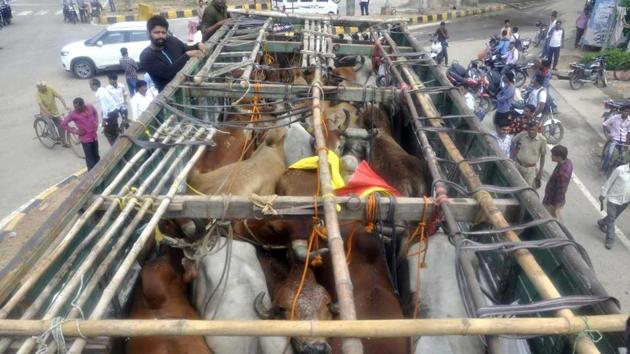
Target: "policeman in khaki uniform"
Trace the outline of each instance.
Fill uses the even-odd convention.
[[[538,133],[538,124],[534,121],[528,122],[528,131],[517,134],[512,141],[513,155],[515,159],[516,166],[521,175],[530,186],[536,189],[540,187],[542,174],[544,167],[547,141],[544,136]],[[539,170],[535,167],[538,163],[540,164]]]

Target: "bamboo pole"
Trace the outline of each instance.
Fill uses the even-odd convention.
[[[198,85],[199,84],[206,80],[206,78],[212,67],[216,59],[219,55],[222,49],[238,28],[238,24],[234,24],[233,26],[226,35],[220,43],[218,40],[227,31],[228,25],[224,25],[216,32],[212,36],[208,42],[213,46],[217,46],[216,47],[213,52],[208,58],[206,62],[193,78],[193,82]]]
[[[604,333],[623,332],[629,314],[620,314],[563,318],[541,318],[537,317],[519,318],[497,318],[487,319],[471,318],[380,320],[326,321],[251,320],[247,321],[199,320],[75,320],[64,321],[60,326],[65,337],[97,337],[101,336],[122,337],[157,336],[292,336],[315,337],[340,337],[345,338],[362,337],[379,338],[421,336],[482,335],[565,335],[578,334],[588,330]],[[15,336],[35,336],[51,329],[52,320],[0,320],[0,334]]]
[[[156,168],[140,186],[137,191],[134,197],[130,199],[112,225],[108,228],[106,232],[92,248],[90,253],[86,257],[70,279],[65,283],[63,288],[46,311],[44,319],[53,319],[73,297],[76,289],[79,284],[83,282],[83,277],[89,270],[96,261],[98,257],[105,249],[109,242],[123,225],[127,218],[134,209],[137,197],[143,194],[146,189],[152,184],[154,179],[159,176],[162,169],[168,163],[175,150],[171,149]],[[30,338],[24,342],[17,353],[20,354],[25,354],[31,351],[35,344],[34,339]],[[189,127],[184,135],[179,138],[178,142],[182,142],[193,128]],[[170,174],[166,173],[161,175],[162,179],[166,179]],[[169,168],[174,168],[175,162]],[[196,134],[198,135],[204,130],[201,130]]]
[[[120,184],[125,176],[142,157],[148,150],[142,149],[128,161],[122,169],[117,174],[110,184],[106,187],[101,194],[95,201],[79,218],[53,251],[47,254],[29,274],[20,287],[3,306],[0,310],[0,319],[6,318],[22,299],[27,294],[53,263],[67,248],[78,234],[80,230],[93,214],[99,209],[100,205],[104,203],[107,197],[111,195],[116,187]],[[158,129],[163,129],[171,123],[176,118],[172,114]]]
[[[268,18],[260,29],[257,36],[254,48],[252,50],[249,57],[253,64],[248,65],[241,76],[241,86],[245,87],[249,84],[249,80],[252,72],[255,65],[256,57],[258,56],[266,31],[272,22],[272,18]]]
[[[118,254],[120,250],[124,246],[144,215],[146,211],[141,209],[134,217],[131,223],[126,227],[124,232],[119,237],[114,246],[107,254],[106,258],[102,260],[82,292],[78,299],[74,300],[74,305],[71,311],[65,318],[72,319],[78,317],[81,313],[78,309],[82,309],[85,304],[107,270],[109,266]],[[58,282],[52,281],[47,286],[21,317],[21,319],[30,319],[35,316],[52,290],[56,288]],[[12,342],[12,338],[3,338],[0,342],[0,354],[5,352]],[[112,209],[108,208],[106,214],[102,216],[99,225],[107,223],[110,218],[107,214]],[[133,177],[140,176],[150,162],[146,162],[136,172]],[[153,136],[150,140],[153,141],[163,132],[163,125]],[[64,267],[72,266],[75,257],[72,257],[64,263]],[[175,129],[164,139],[165,143],[171,142]],[[103,227],[97,227],[90,232],[90,235],[97,235]],[[152,196],[157,196],[161,186],[153,188]],[[58,279],[61,280],[66,271],[60,269]],[[156,149],[151,157],[158,156],[161,149]],[[54,342],[53,346],[49,346],[49,352],[54,354]],[[161,181],[168,180],[168,174],[164,174]],[[118,208],[118,203],[112,203],[111,207]],[[176,126],[176,130],[182,124],[181,123]],[[146,150],[142,149],[138,154]],[[183,141],[183,137],[178,140]],[[78,252],[72,255],[78,255]]]
[[[307,50],[308,50],[309,46],[309,41],[308,39],[310,35],[308,31],[310,30],[310,21],[305,19],[304,24],[304,30],[306,30],[302,32],[303,38],[303,44],[302,49]],[[306,68],[308,65],[308,56],[305,52],[302,55],[302,68]]]
[[[561,298],[561,294],[539,264],[533,255],[526,248],[514,252],[515,258],[542,298],[547,299]],[[447,133],[439,132],[438,136],[450,157],[456,164],[471,190],[478,190],[482,185],[481,181],[470,164],[463,157],[455,144]],[[489,192],[481,190],[472,195],[480,205],[489,222],[497,228],[505,228],[510,226],[504,216],[493,203],[493,199]],[[415,96],[422,107],[427,117],[433,117],[438,118],[440,115],[427,94],[415,92]],[[590,338],[579,337],[575,339],[577,352],[583,354],[593,354],[600,352]],[[400,67],[413,91],[425,88],[415,74],[410,70],[408,66],[403,64]],[[508,231],[502,234],[508,242],[519,242],[520,238],[514,231]],[[557,316],[569,318],[576,316],[571,310],[566,309],[556,311]],[[393,51],[397,53],[397,45],[388,34],[384,32],[384,37],[390,45]],[[441,122],[437,119],[428,119],[429,124],[435,127],[441,127]]]
[[[129,270],[148,241],[153,234],[155,228],[171,202],[172,197],[176,194],[180,186],[185,183],[189,172],[197,161],[201,156],[207,147],[204,145],[197,147],[194,154],[177,176],[170,186],[165,198],[160,203],[157,209],[153,214],[149,222],[133,246],[128,252],[126,257],[119,267],[107,286],[104,290],[102,295],[91,314],[89,318],[95,320],[100,318],[104,315],[111,300],[115,296],[118,289],[125,278]],[[78,338],[69,349],[68,353],[81,353],[87,342],[82,338]],[[177,160],[181,160],[188,152],[192,146],[185,146]],[[167,172],[167,176],[174,171],[177,165],[178,161],[172,164]],[[205,139],[211,141],[213,131],[207,134]],[[201,128],[195,136],[197,138],[206,130]],[[151,202],[148,200],[144,203],[148,208]]]
[[[334,191],[331,184],[331,176],[328,162],[326,144],[323,133],[321,111],[321,70],[318,57],[314,56],[312,60],[316,66],[312,87],[313,100],[312,105],[314,132],[319,162],[320,183],[328,237],[328,243],[332,260],[336,290],[340,307],[340,316],[342,320],[356,320],[356,313],[353,295],[353,290],[344,250],[343,240],[340,233],[336,210]],[[359,354],[363,352],[361,341],[355,338],[343,341],[343,353],[348,354]]]

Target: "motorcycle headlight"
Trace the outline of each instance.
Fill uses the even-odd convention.
[[[67,56],[69,53],[69,51],[61,51],[61,56]]]

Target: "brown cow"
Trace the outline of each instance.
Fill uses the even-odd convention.
[[[149,262],[141,269],[138,286],[135,290],[133,303],[131,309],[130,318],[139,319],[199,319],[199,315],[188,300],[187,285],[192,279],[186,278],[181,263],[182,256],[180,252],[168,247],[162,247],[163,254]],[[203,337],[199,336],[153,336],[149,337],[133,337],[127,343],[127,354],[212,354]]]
[[[388,270],[381,243],[376,234],[367,232],[362,223],[357,222],[356,226],[346,225],[341,226],[341,231],[347,243],[351,243],[352,250],[348,267],[352,281],[353,293],[357,316],[358,320],[397,319],[404,318],[402,307],[398,298],[395,293],[388,276]],[[408,340],[404,338],[362,338],[364,354],[404,354],[408,353]],[[336,293],[334,287],[334,278],[332,264],[330,257],[325,257],[323,266],[317,274],[319,282],[333,295],[333,301],[336,301]],[[341,353],[341,339],[330,340],[334,353]],[[355,231],[351,241],[348,240],[353,227]]]
[[[361,115],[361,119],[366,129],[375,128],[371,148],[370,165],[374,171],[384,179],[389,184],[398,190],[402,196],[411,197],[419,197],[425,195],[427,192],[425,177],[425,162],[417,157],[408,153],[396,142],[392,136],[388,118],[386,114],[379,108],[372,106],[366,109]]]

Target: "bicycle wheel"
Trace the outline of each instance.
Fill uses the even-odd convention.
[[[57,144],[57,140],[56,140],[51,132],[50,133],[49,127],[45,119],[41,118],[36,118],[33,126],[35,130],[37,137],[41,144],[47,148],[51,149]]]
[[[71,149],[76,156],[81,159],[85,158],[85,156],[82,145],[77,135],[69,133],[67,136]]]

